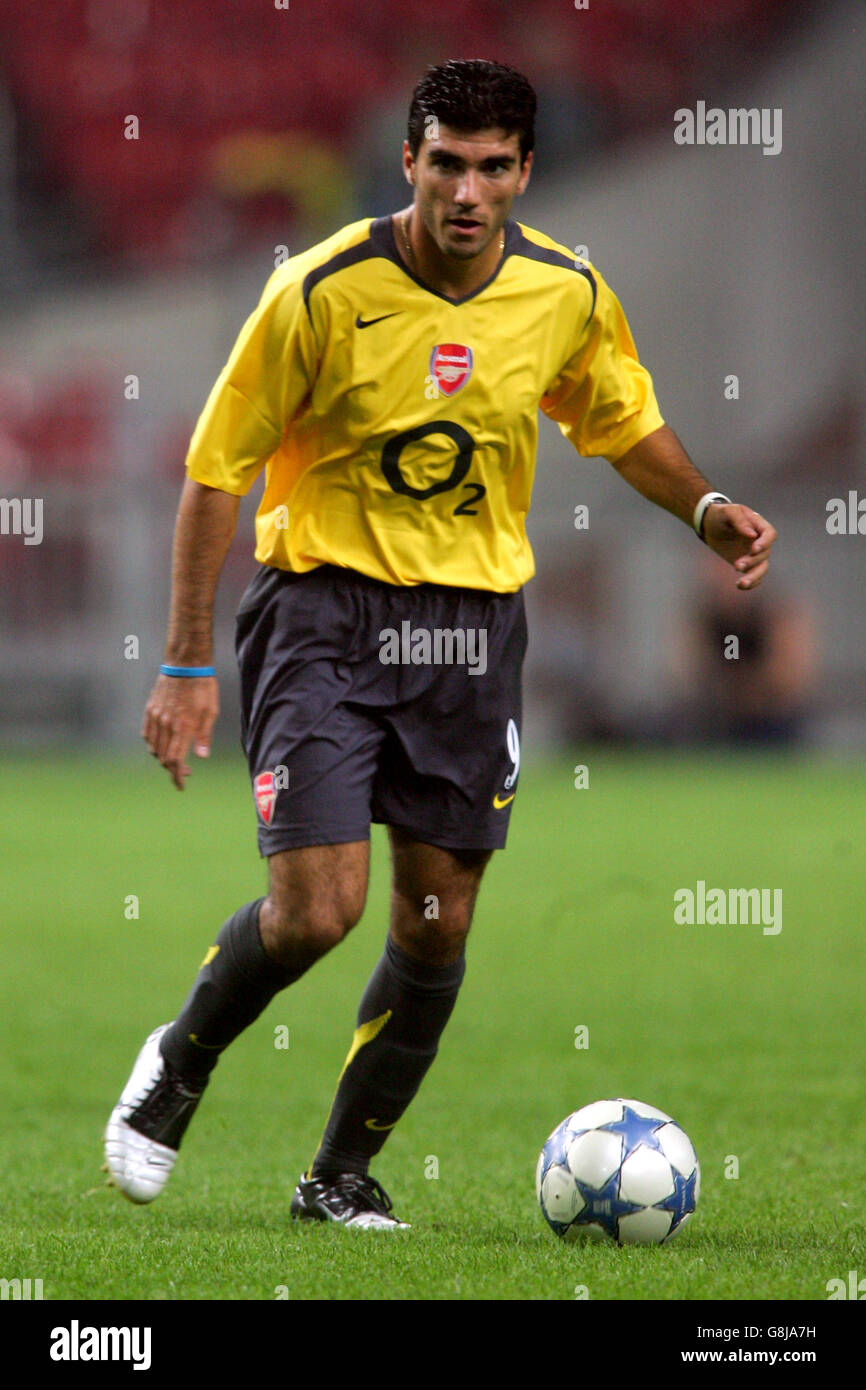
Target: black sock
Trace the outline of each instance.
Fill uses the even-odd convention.
[[[370,1159],[379,1152],[390,1132],[415,1095],[436,1054],[439,1040],[454,1006],[465,971],[465,956],[446,966],[429,965],[408,955],[388,936],[385,951],[375,969],[360,1004],[353,1043],[342,1072],[324,1135],[312,1164],[312,1173],[367,1172]]]
[[[264,950],[258,926],[259,909],[263,898],[239,908],[220,930],[214,946],[208,951],[190,994],[172,1026],[162,1036],[159,1049],[169,1065],[185,1077],[206,1081],[224,1049],[260,1015],[274,996],[305,972],[287,970],[271,960]]]

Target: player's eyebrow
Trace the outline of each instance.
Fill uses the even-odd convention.
[[[448,150],[438,149],[430,152],[429,156],[430,162],[439,164],[446,163],[452,163],[461,167],[465,167],[467,161],[461,156]],[[477,167],[482,169],[500,165],[511,167],[515,162],[515,155],[506,152],[500,155],[490,155],[479,161]]]

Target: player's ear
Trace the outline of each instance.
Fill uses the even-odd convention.
[[[523,164],[516,191],[516,195],[522,195],[528,185],[533,161],[533,152],[529,150]]]
[[[409,184],[414,186],[414,166],[415,162],[411,152],[408,140],[404,139],[402,160],[404,176]]]

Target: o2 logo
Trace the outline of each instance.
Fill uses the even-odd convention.
[[[438,420],[424,423],[393,436],[383,447],[381,463],[385,479],[395,493],[424,501],[435,495],[461,487],[471,495],[463,499],[454,510],[453,515],[478,515],[475,505],[486,495],[486,487],[480,483],[464,482],[472,464],[475,442],[467,430],[453,421]],[[449,476],[424,488],[417,488],[410,483],[401,471],[400,460],[405,447],[431,435],[443,435],[452,440],[457,447]]]

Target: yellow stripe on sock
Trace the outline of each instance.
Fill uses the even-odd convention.
[[[338,1085],[349,1066],[362,1047],[373,1040],[382,1030],[392,1015],[392,1011],[388,1010],[383,1014],[361,1025],[355,1029],[351,1046],[338,1079]]]
[[[375,1039],[385,1026],[392,1015],[392,1010],[388,1010],[381,1015],[364,1023],[355,1029],[352,1042],[338,1079],[337,1090],[343,1076],[353,1060],[363,1046]],[[305,1175],[306,1179],[310,1177],[316,1157],[321,1147],[327,1127],[327,1121],[309,1169]]]

